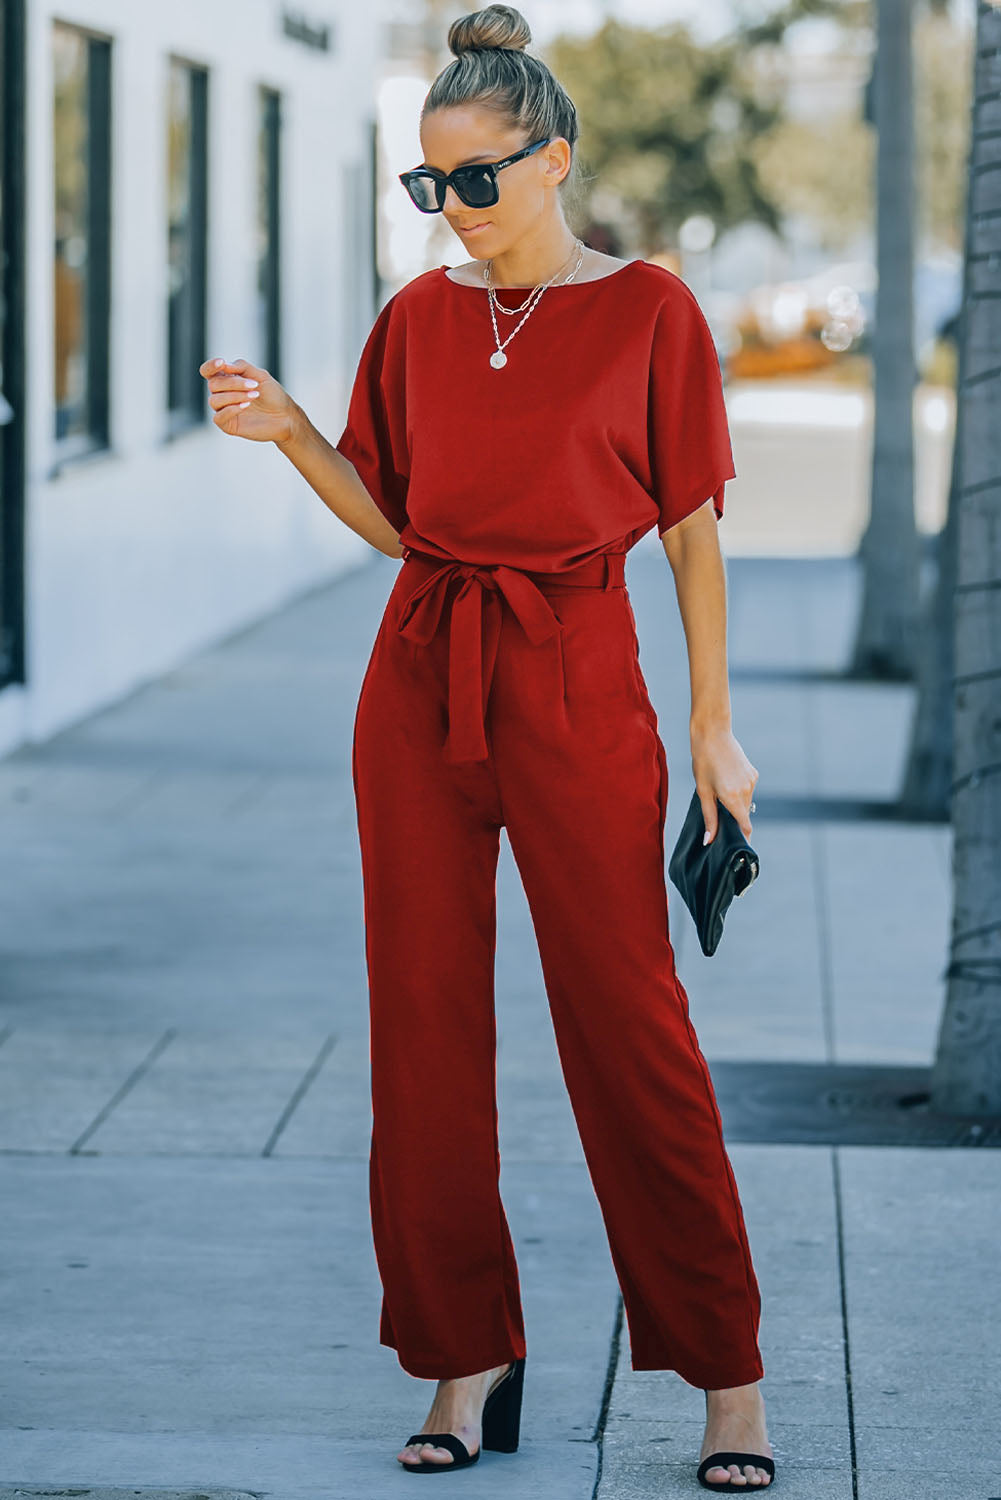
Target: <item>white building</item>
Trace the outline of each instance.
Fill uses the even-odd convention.
[[[0,118],[3,388],[0,424],[0,753],[53,734],[362,556],[367,546],[339,523],[274,447],[226,437],[214,426],[198,364],[211,354],[248,358],[273,370],[333,441],[340,432],[350,377],[380,301],[374,252],[372,189],[378,24],[377,9],[335,0],[241,0],[237,6],[178,0],[168,5],[114,0],[0,0],[3,84]]]

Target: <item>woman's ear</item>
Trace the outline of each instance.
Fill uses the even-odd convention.
[[[547,162],[545,176],[553,185],[558,185],[569,172],[571,164],[571,149],[568,142],[562,137],[557,137],[552,139],[545,149],[545,153]]]

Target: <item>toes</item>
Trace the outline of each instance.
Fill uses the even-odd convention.
[[[426,1443],[407,1445],[397,1456],[401,1463],[411,1466],[416,1466],[426,1460],[439,1463],[443,1462],[448,1463],[454,1462],[454,1457],[449,1450]],[[438,1455],[445,1455],[444,1460]]]
[[[757,1487],[767,1486],[771,1481],[770,1476],[766,1472],[751,1465],[745,1465],[742,1473],[736,1464],[732,1464],[727,1467],[717,1465],[708,1470],[706,1476],[712,1483],[728,1481],[735,1488],[747,1485],[753,1485]]]
[[[442,1447],[435,1446],[428,1443],[423,1445],[421,1449],[421,1455],[422,1459],[430,1459],[435,1462],[441,1462],[450,1463],[454,1462],[454,1457],[450,1451]]]

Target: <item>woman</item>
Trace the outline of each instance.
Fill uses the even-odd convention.
[[[561,199],[578,133],[574,105],[543,63],[524,52],[531,32],[518,11],[494,4],[453,22],[447,39],[456,59],[433,82],[421,115],[422,166],[401,177],[419,210],[443,213],[474,259],[418,275],[385,304],[363,349],[343,433],[333,448],[270,374],[241,360],[203,364],[216,424],[227,434],[275,442],[344,524],[402,564],[389,598],[359,695],[352,760],[364,883],[372,1074],[371,1212],[383,1292],[380,1337],[410,1374],[439,1381],[425,1425],[395,1456],[410,1472],[436,1472],[517,1447],[525,1352],[517,1263],[498,1187],[494,998],[495,884],[500,828],[505,826],[532,911],[560,1059],[623,1294],[634,1369],[673,1369],[707,1395],[699,1482],[716,1490],[768,1485],[774,1472],[760,1391],[759,1291],[709,1073],[692,1027],[668,932],[664,850],[668,767],[642,673],[622,562],[631,545],[657,524],[676,583],[690,661],[692,761],[710,838],[723,802],[748,836],[756,772],[731,732],[725,647],[725,576],[715,528],[733,467],[717,356],[697,301],[679,277],[642,259],[624,262],[586,247],[568,230]]]

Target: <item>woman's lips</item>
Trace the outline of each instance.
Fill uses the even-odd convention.
[[[463,227],[465,226],[460,226],[460,232],[467,234],[475,232],[482,228],[489,227],[489,221],[485,221],[479,224]]]

